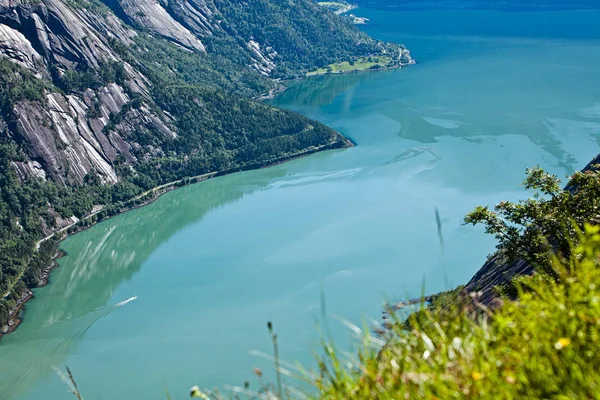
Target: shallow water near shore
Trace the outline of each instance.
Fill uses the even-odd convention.
[[[428,294],[467,282],[494,249],[494,241],[477,228],[462,226],[462,216],[477,205],[521,198],[526,194],[520,186],[526,168],[538,164],[563,177],[584,166],[600,149],[600,28],[589,24],[600,19],[599,11],[536,13],[499,13],[492,11],[397,12],[357,9],[355,15],[371,18],[364,30],[378,38],[406,43],[420,64],[405,69],[311,78],[293,85],[271,103],[303,113],[331,126],[356,141],[357,147],[320,153],[269,168],[221,177],[170,192],[148,206],[111,219],[66,240],[62,245],[68,256],[61,259],[47,287],[36,290],[20,328],[0,341],[0,399],[63,399],[71,396],[52,368],[70,365],[85,399],[165,399],[165,386],[173,399],[187,399],[190,385],[223,388],[225,384],[258,386],[251,372],[256,365],[270,375],[271,363],[249,354],[249,350],[272,351],[265,323],[271,319],[280,338],[282,359],[312,365],[312,353],[320,347],[315,321],[320,318],[320,291],[326,294],[328,311],[358,324],[379,318],[384,297],[398,299],[420,295],[423,281]],[[337,342],[350,347],[351,332],[331,320]],[[440,248],[434,212],[437,206],[443,225],[444,249]],[[554,21],[561,21],[560,35],[551,30]],[[135,294],[137,299],[117,307]]]

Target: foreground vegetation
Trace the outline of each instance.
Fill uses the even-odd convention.
[[[500,203],[497,214],[484,207],[478,208],[467,217],[467,222],[475,222],[476,216],[487,215],[480,220],[504,235],[506,229],[515,228],[518,232],[511,240],[499,242],[499,251],[514,252],[514,257],[528,256],[523,248],[536,249],[531,258],[538,261],[535,275],[519,277],[512,282],[513,296],[503,297],[501,306],[491,309],[481,302],[479,293],[465,293],[462,287],[430,298],[430,304],[424,303],[406,319],[400,318],[393,309],[387,310],[392,320],[379,337],[348,322],[344,323],[363,339],[357,353],[349,353],[325,341],[316,371],[308,371],[279,359],[278,338],[270,322],[267,327],[273,344],[273,363],[276,373],[273,383],[264,383],[262,370],[254,370],[257,381],[231,387],[233,395],[191,387],[191,397],[212,400],[231,398],[276,400],[280,398],[365,399],[447,399],[451,398],[546,399],[593,399],[600,393],[600,252],[600,227],[593,222],[600,208],[599,185],[600,174],[592,164],[582,172],[576,173],[565,190],[559,189],[557,179],[538,168],[529,170],[525,185],[537,191],[538,196],[519,203]],[[70,372],[62,376],[76,395],[82,398]],[[543,232],[560,234],[567,244],[551,237],[544,239]]]
[[[553,277],[543,274],[522,279],[516,284],[519,294],[519,301],[508,301],[499,309],[492,312],[478,302],[476,293],[467,300],[442,308],[422,311],[420,318],[411,320],[408,325],[397,323],[382,350],[366,345],[359,357],[360,363],[348,369],[337,354],[330,352],[323,362],[323,377],[316,380],[321,397],[326,399],[471,398],[497,398],[510,399],[533,398],[596,398],[600,388],[600,265],[600,227],[587,225],[569,260],[555,258],[551,261]]]
[[[331,344],[325,344],[318,371],[305,372],[297,368],[294,381],[288,378],[288,384],[266,385],[254,393],[248,386],[237,391],[251,398],[302,398],[306,396],[327,399],[436,399],[465,398],[538,399],[597,398],[600,388],[600,245],[600,226],[587,223],[598,213],[600,199],[597,195],[599,174],[592,166],[574,176],[567,190],[560,190],[557,179],[538,168],[531,169],[524,184],[541,195],[517,204],[504,202],[497,207],[504,218],[484,207],[478,208],[465,219],[467,223],[486,223],[489,232],[503,236],[498,248],[509,257],[531,256],[537,267],[535,275],[518,277],[511,283],[515,300],[504,297],[501,307],[491,309],[479,301],[479,293],[464,293],[461,288],[434,297],[431,304],[422,303],[420,309],[404,321],[389,309],[392,320],[382,337],[375,337],[355,326],[347,324],[364,339],[357,355],[340,352]],[[300,381],[310,382],[317,390],[299,396],[293,386]],[[193,387],[191,397],[216,399],[223,398],[219,393],[201,390]],[[274,336],[275,364],[278,369],[277,340]],[[560,240],[543,236],[548,233],[559,235]]]
[[[347,370],[337,354],[328,352],[321,365],[325,367],[316,383],[322,398],[340,399],[345,398],[504,398],[596,398],[600,386],[600,227],[588,224],[595,219],[600,209],[600,176],[595,165],[590,165],[582,172],[577,172],[564,190],[560,188],[560,181],[539,168],[529,170],[524,186],[535,191],[533,198],[518,203],[502,202],[492,210],[480,206],[466,217],[465,223],[484,224],[488,233],[494,234],[499,239],[498,252],[508,260],[524,259],[535,267],[535,275],[517,277],[506,287],[498,288],[498,293],[504,295],[502,305],[492,310],[479,300],[480,293],[466,293],[460,288],[437,297],[432,304],[425,306],[404,321],[395,318],[382,349],[366,344],[359,357],[360,363]]]

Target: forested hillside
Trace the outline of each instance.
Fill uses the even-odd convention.
[[[311,151],[348,146],[349,142],[330,128],[292,112],[277,109],[252,99],[282,90],[281,78],[295,78],[336,61],[357,59],[368,55],[385,54],[399,60],[407,55],[401,46],[374,41],[346,21],[309,0],[284,1],[190,0],[159,1],[155,0],[0,0],[0,267],[0,328],[6,332],[11,310],[30,293],[27,289],[43,282],[46,269],[57,248],[52,240],[43,242],[36,252],[37,240],[94,212],[86,225],[127,208],[129,200],[161,184],[204,174],[262,166]]]

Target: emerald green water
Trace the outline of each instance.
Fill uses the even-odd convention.
[[[66,253],[48,286],[37,290],[17,331],[0,341],[0,399],[62,399],[71,396],[52,368],[70,366],[86,399],[165,399],[165,386],[173,398],[184,399],[191,384],[208,387],[252,381],[252,367],[271,371],[270,363],[248,353],[252,350],[271,351],[265,323],[272,320],[280,337],[282,358],[309,364],[320,340],[314,322],[319,318],[321,287],[326,292],[328,311],[356,322],[378,318],[385,295],[395,299],[420,295],[423,280],[429,293],[468,281],[495,245],[479,228],[461,226],[463,215],[475,206],[524,196],[520,184],[526,167],[538,164],[563,177],[586,164],[600,149],[600,29],[593,24],[600,16],[599,12],[509,13],[456,11],[387,12],[359,9],[357,15],[372,18],[365,30],[376,37],[406,43],[421,63],[408,69],[313,78],[294,85],[273,102],[329,124],[359,143],[354,148],[322,153],[266,169],[230,175],[173,191],[149,206],[116,217],[63,242]],[[346,347],[351,341],[350,332],[331,321],[337,340]],[[442,217],[444,248],[440,248],[434,213],[436,206]],[[135,295],[138,299],[118,308],[114,305]]]

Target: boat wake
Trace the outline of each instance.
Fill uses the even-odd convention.
[[[120,307],[121,307],[126,304],[137,299],[137,296],[134,296],[128,299],[115,304],[114,306],[115,308]]]
[[[74,318],[70,318],[42,327],[20,337],[20,340],[9,346],[4,345],[1,352],[0,376],[12,383],[8,387],[16,390],[17,385],[27,386],[26,381],[33,371],[49,371],[53,365],[62,365],[76,343],[100,320],[106,317],[117,309],[137,299],[137,295],[115,304],[99,308]]]

